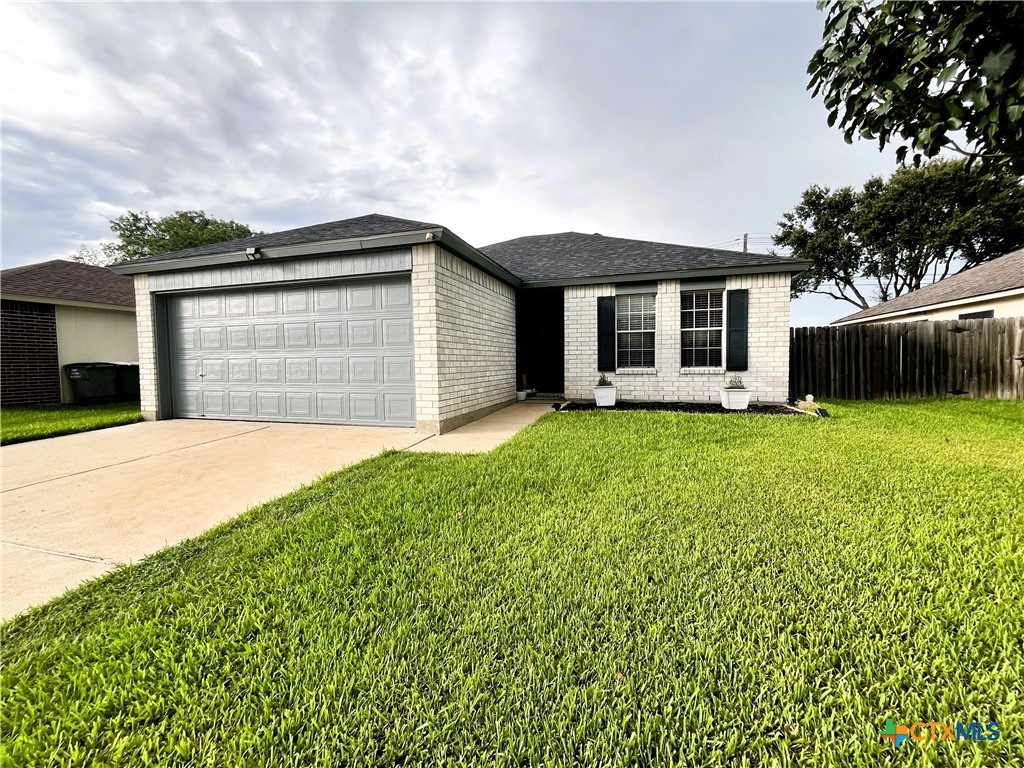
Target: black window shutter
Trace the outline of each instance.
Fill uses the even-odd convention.
[[[729,290],[726,295],[727,300],[726,335],[726,371],[746,371],[748,366],[748,289]]]
[[[598,372],[613,372],[616,366],[615,297],[598,297],[597,302]]]

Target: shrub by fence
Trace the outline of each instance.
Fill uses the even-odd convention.
[[[816,398],[865,399],[901,399],[955,394],[981,398],[1024,399],[1024,317],[972,320],[926,321],[903,323],[791,328],[790,393],[795,399],[812,393]]]

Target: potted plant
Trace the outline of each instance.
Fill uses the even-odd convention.
[[[746,389],[740,376],[735,374],[728,382],[724,388],[720,389],[721,403],[723,407],[729,410],[744,410],[748,407],[751,394],[750,390]]]
[[[611,407],[615,405],[616,401],[616,389],[613,383],[607,377],[603,372],[593,390],[597,407]]]

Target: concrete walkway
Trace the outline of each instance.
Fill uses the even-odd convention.
[[[410,451],[423,452],[481,453],[492,450],[500,445],[547,413],[553,413],[552,403],[523,402],[514,404],[488,416],[442,435],[433,436],[410,447]]]
[[[59,595],[84,581],[196,535],[257,505],[387,449],[478,452],[492,449],[550,410],[550,405],[520,403],[443,436],[427,436],[410,429],[193,420],[148,422],[9,446],[0,449],[2,473],[2,539],[0,570],[0,615],[5,619]]]

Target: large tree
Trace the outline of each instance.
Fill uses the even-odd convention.
[[[893,298],[954,273],[968,269],[1024,245],[1024,188],[1020,177],[1002,168],[986,174],[962,160],[936,160],[917,168],[900,168],[887,180],[871,177],[859,191],[849,186],[834,190],[814,185],[804,192],[799,203],[783,216],[773,242],[790,250],[793,256],[811,261],[813,266],[793,280],[793,296],[809,293],[824,294],[862,308]]]
[[[878,141],[880,149],[891,143],[901,143],[896,154],[901,163],[913,148],[915,165],[945,149],[1024,173],[1024,2],[930,2],[819,0],[818,8],[828,9],[822,45],[809,62],[810,91],[823,96],[830,126],[838,124],[849,144],[857,136]]]
[[[165,217],[155,218],[145,211],[138,212],[130,211],[110,221],[111,230],[118,237],[115,241],[101,244],[97,249],[83,246],[69,258],[75,261],[94,264],[107,264],[199,246],[254,236],[262,233],[232,220],[221,220],[209,217],[204,211],[179,211]]]

